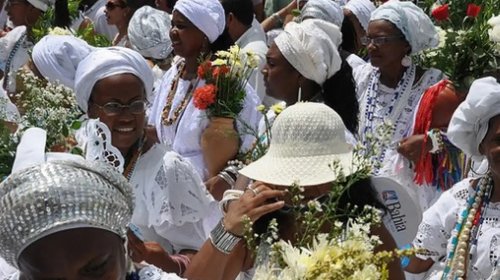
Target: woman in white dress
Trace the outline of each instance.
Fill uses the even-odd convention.
[[[0,254],[11,265],[20,271],[1,278],[10,280],[29,279],[129,279],[148,280],[152,279],[175,280],[180,279],[177,275],[165,273],[153,266],[148,266],[138,270],[132,267],[126,255],[125,241],[127,228],[133,209],[133,195],[127,181],[110,166],[97,162],[87,162],[83,160],[59,160],[28,167],[13,174],[0,184],[0,220],[3,225],[0,229]]]
[[[448,139],[468,155],[479,160],[484,158],[487,162],[490,170],[477,178],[467,178],[460,182],[440,196],[436,203],[425,212],[416,237],[413,244],[415,248],[419,249],[418,254],[411,261],[406,270],[415,273],[420,273],[433,270],[431,266],[439,267],[436,273],[431,273],[430,279],[467,279],[474,280],[499,279],[500,271],[498,264],[500,253],[500,225],[498,221],[500,214],[500,167],[499,163],[500,111],[500,85],[494,77],[488,77],[477,80],[473,83],[465,100],[454,113],[448,129]]]
[[[206,190],[201,179],[191,164],[175,152],[170,151],[163,145],[157,143],[145,135],[146,101],[152,92],[153,78],[151,70],[142,56],[136,52],[126,48],[114,47],[94,51],[79,63],[75,76],[75,91],[79,106],[92,119],[87,121],[77,137],[86,154],[86,158],[103,160],[120,169],[132,185],[135,197],[135,207],[132,219],[134,234],[129,234],[129,246],[133,260],[137,262],[145,261],[161,268],[166,271],[181,274],[189,263],[189,259],[202,245],[219,216],[216,202]],[[207,219],[216,220],[211,224]]]
[[[427,191],[427,188],[416,188],[413,182],[413,176],[408,162],[402,171],[396,169],[399,162],[398,152],[404,157],[406,162],[413,161],[419,158],[423,144],[424,135],[414,135],[406,139],[413,130],[413,118],[421,97],[427,88],[441,80],[443,74],[437,69],[425,70],[413,63],[409,55],[413,54],[438,45],[438,36],[434,26],[429,17],[418,7],[411,2],[389,1],[378,8],[372,14],[364,42],[367,46],[370,63],[354,69],[360,107],[360,116],[359,137],[365,146],[371,145],[370,140],[367,136],[374,135],[378,127],[385,122],[389,122],[394,126],[390,138],[390,144],[378,152],[377,159],[381,164],[380,170],[375,170],[375,174],[387,175],[392,177],[398,175],[401,184],[407,187],[418,205],[417,191]],[[427,147],[423,152],[429,152],[432,147]]]
[[[198,109],[194,106],[192,95],[195,89],[204,85],[204,81],[197,79],[196,71],[201,57],[205,56],[214,51],[228,48],[230,44],[223,45],[227,35],[223,33],[225,26],[225,16],[223,8],[218,0],[179,0],[174,7],[170,35],[174,52],[178,56],[174,60],[174,64],[165,75],[156,93],[154,102],[148,123],[155,126],[160,143],[165,143],[193,164],[203,179],[208,179],[208,173],[201,147],[201,135],[210,122],[204,111]],[[252,127],[257,127],[260,116],[256,109],[259,104],[259,99],[255,91],[248,86],[243,109],[239,115],[239,119]],[[249,148],[254,140],[251,135],[241,135],[240,151],[244,151]],[[237,128],[239,132],[245,131],[241,122],[237,121]]]

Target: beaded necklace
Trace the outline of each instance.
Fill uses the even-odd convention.
[[[144,135],[141,139],[138,144],[138,146],[126,168],[123,174],[125,178],[129,181],[130,181],[132,175],[135,169],[138,160],[142,154],[144,143],[145,145],[146,139],[146,135]]]
[[[15,43],[13,48],[9,54],[8,58],[5,65],[6,72],[7,72],[4,79],[3,87],[6,89],[8,88],[7,86],[9,85],[9,81],[11,73],[10,69],[13,59],[21,45],[25,40],[27,36],[26,34],[23,34],[16,43]],[[17,71],[17,69],[14,70]]]
[[[396,89],[393,95],[386,112],[382,117],[386,120],[391,120],[395,121],[394,126],[395,128],[392,133],[391,138],[393,137],[395,132],[398,128],[399,124],[406,120],[402,116],[402,114],[408,104],[409,100],[411,96],[410,92],[415,78],[416,67],[413,63],[405,72]],[[373,134],[375,121],[374,120],[375,110],[377,106],[377,97],[379,90],[379,86],[381,73],[379,69],[373,71],[370,77],[370,81],[368,85],[366,97],[364,100],[364,114],[361,115],[361,121],[360,123],[364,125],[361,130],[361,135]],[[384,147],[380,153],[377,159],[378,162],[383,162],[386,152],[387,147]],[[369,144],[364,136],[363,138],[363,145],[368,146]]]
[[[193,89],[196,88],[199,81],[198,77],[195,82],[191,82],[189,86],[186,94],[184,98],[179,105],[175,110],[172,117],[169,117],[172,107],[174,98],[177,91],[178,85],[182,75],[185,70],[185,63],[183,62],[178,65],[177,70],[178,72],[174,78],[171,84],[170,90],[167,97],[167,101],[165,106],[162,112],[162,124],[165,126],[170,126],[177,121],[177,120],[182,114],[186,108],[188,104],[191,99]]]
[[[467,272],[466,262],[471,260],[472,256],[476,254],[477,246],[478,233],[484,221],[484,216],[489,203],[493,187],[492,177],[488,175],[480,179],[476,192],[468,197],[466,207],[462,212],[452,232],[451,243],[452,247],[447,256],[447,259],[441,280],[455,279],[460,280],[464,280]]]

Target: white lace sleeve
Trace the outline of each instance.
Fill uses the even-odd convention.
[[[173,273],[167,273],[156,267],[151,265],[150,265],[141,269],[138,274],[140,280],[181,280],[185,279],[178,276],[177,274]]]
[[[413,243],[417,249],[423,249],[422,253],[416,255],[423,260],[430,258],[434,261],[437,261],[441,258],[446,255],[448,242],[451,236],[452,230],[456,224],[459,213],[463,207],[468,196],[469,178],[458,183],[449,190],[443,193],[433,206],[424,212],[422,221],[420,225],[416,236]]]

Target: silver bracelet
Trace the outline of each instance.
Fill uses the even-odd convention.
[[[229,232],[224,228],[222,218],[210,234],[210,238],[211,242],[215,248],[226,255],[231,253],[234,248],[239,242],[242,238],[235,235]]]
[[[234,188],[235,184],[235,180],[225,171],[221,171],[217,176],[220,178],[221,178],[232,188]]]

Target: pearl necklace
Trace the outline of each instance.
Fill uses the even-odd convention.
[[[405,72],[396,89],[392,97],[386,112],[382,118],[386,120],[395,120],[394,129],[391,136],[393,139],[395,131],[398,129],[399,124],[405,120],[402,114],[408,104],[409,100],[411,96],[410,92],[415,79],[416,67],[413,63]],[[360,131],[363,138],[363,144],[366,148],[369,144],[364,136],[368,134],[373,134],[375,121],[374,123],[375,111],[378,102],[378,98],[380,78],[381,74],[379,69],[376,69],[371,75],[370,81],[368,85],[366,97],[364,100],[365,104],[364,109],[364,114],[361,115],[361,124],[364,125]],[[380,152],[377,159],[378,162],[383,162],[386,153],[387,147],[384,147]]]
[[[448,254],[446,263],[441,280],[455,279],[460,280],[464,280],[466,275],[466,262],[472,258],[472,255],[476,253],[478,232],[484,220],[484,215],[489,203],[490,198],[493,187],[492,177],[488,175],[480,179],[479,185],[474,195],[470,195],[467,201],[467,206],[462,212],[452,232],[451,243],[452,247]],[[472,245],[468,253],[469,245]]]

